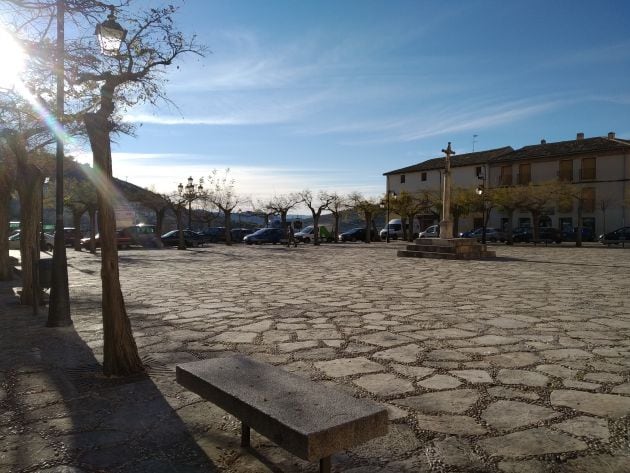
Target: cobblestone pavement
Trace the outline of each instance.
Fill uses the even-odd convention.
[[[333,457],[334,470],[352,473],[385,472],[630,472],[630,250],[568,247],[496,246],[498,259],[485,261],[451,261],[396,258],[395,250],[401,243],[357,244],[287,247],[214,246],[192,250],[133,250],[120,252],[122,286],[139,349],[150,375],[131,379],[105,379],[99,372],[102,342],[99,259],[86,253],[68,252],[74,329],[44,329],[45,315],[32,316],[29,308],[18,307],[4,284],[0,308],[0,471],[127,471],[316,472],[316,466],[295,458],[254,433],[254,450],[239,449],[239,422],[175,384],[174,364],[238,351],[361,397],[371,398],[388,407],[391,421],[389,435]]]

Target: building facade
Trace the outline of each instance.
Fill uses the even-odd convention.
[[[596,235],[627,225],[630,214],[630,140],[617,138],[613,132],[604,137],[585,138],[583,133],[578,133],[575,140],[549,143],[545,141],[515,150],[510,147],[452,156],[451,160],[452,188],[476,188],[482,181],[487,188],[518,185],[539,184],[552,181],[563,181],[572,186],[574,195],[578,196],[581,203],[583,226],[589,228]],[[441,192],[445,158],[434,158],[421,163],[385,173],[387,191],[399,193],[405,191],[410,193],[427,192]],[[576,227],[578,220],[578,204],[557,203],[545,210],[541,225],[554,227],[565,230]],[[531,215],[528,211],[516,211],[511,220],[499,210],[492,209],[487,226],[505,229],[509,226],[532,226]],[[482,216],[473,214],[460,219],[459,230],[467,230],[481,226]],[[437,215],[417,216],[422,225],[437,223]]]

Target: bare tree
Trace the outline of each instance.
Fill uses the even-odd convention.
[[[319,221],[322,211],[328,208],[330,204],[334,201],[334,197],[330,194],[324,191],[319,191],[316,196],[309,190],[304,190],[298,194],[302,203],[308,207],[311,212],[313,219],[314,234],[313,243],[315,245],[320,245],[319,236]]]
[[[350,207],[350,203],[347,197],[345,197],[340,194],[334,192],[328,195],[330,201],[327,208],[333,216],[334,220],[333,230],[335,243],[337,243],[339,238],[339,225],[342,213]]]
[[[76,83],[77,87],[85,86],[89,92],[96,83],[100,85],[99,93],[91,101],[92,109],[82,116],[92,149],[95,171],[102,177],[97,188],[99,207],[99,230],[101,245],[103,299],[104,353],[103,367],[105,375],[126,375],[142,372],[144,368],[137,349],[126,310],[119,279],[115,216],[111,198],[113,185],[110,134],[118,128],[113,120],[117,103],[122,107],[131,106],[140,101],[147,101],[153,104],[160,100],[167,100],[161,86],[161,74],[180,56],[187,53],[201,54],[204,49],[197,45],[194,38],[187,40],[173,25],[174,7],[168,6],[163,8],[152,8],[136,16],[123,16],[120,21],[134,29],[124,38],[122,49],[98,57],[93,54],[95,44],[93,38],[81,38],[71,45],[71,59],[78,72]]]
[[[281,219],[281,225],[284,230],[286,228],[287,216],[288,212],[301,202],[299,194],[292,193],[290,194],[276,195],[262,205],[270,213],[279,215]]]
[[[208,177],[208,186],[206,199],[214,205],[223,214],[224,218],[225,236],[226,244],[231,245],[231,215],[234,209],[245,201],[236,193],[235,186],[235,180],[230,177],[230,171],[228,167],[221,176],[215,168]]]
[[[164,194],[161,196],[175,215],[179,238],[178,245],[178,250],[186,250],[186,246],[183,231],[183,215],[187,205],[188,199],[180,193],[176,192],[169,194]]]

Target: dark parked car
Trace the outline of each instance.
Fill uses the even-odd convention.
[[[203,245],[207,240],[205,236],[199,233],[189,230],[183,230],[185,246],[188,247],[197,247]],[[162,235],[161,238],[162,243],[166,246],[177,246],[179,243],[179,230],[172,230]]]
[[[206,238],[209,243],[215,243],[222,242],[226,240],[225,235],[225,227],[210,227],[205,229],[201,232]]]
[[[537,242],[546,242],[544,243],[554,242],[558,244],[562,243],[562,238],[561,233],[558,229],[549,227],[540,227],[538,230],[538,237]],[[513,230],[513,242],[534,242],[532,227],[520,227]]]
[[[616,230],[600,235],[598,239],[601,243],[606,243],[611,242],[617,244],[621,242],[630,241],[630,226],[625,226],[627,227],[622,227]]]
[[[250,229],[240,228],[230,229],[231,240],[232,242],[236,242],[240,243],[243,242],[244,237],[247,235],[254,233],[254,230]]]
[[[63,231],[64,237],[64,245],[67,246],[74,246],[75,236],[75,228],[73,227],[64,227]],[[82,239],[83,237],[82,233],[79,230],[79,239]],[[54,232],[53,235],[54,237]]]
[[[577,227],[571,229],[566,229],[561,232],[562,240],[565,241],[576,241],[577,237]],[[582,234],[582,241],[594,241],[594,233],[592,229],[587,227],[582,227],[581,236]]]
[[[152,225],[139,224],[133,226],[124,228],[116,231],[117,245],[118,249],[124,249],[133,246],[140,246],[152,248],[157,248],[161,246],[160,239],[156,232],[156,228]],[[81,248],[90,249],[90,237],[81,238]],[[96,248],[100,248],[100,234],[95,234],[95,244]]]
[[[486,227],[486,231],[485,235],[486,241],[495,242],[499,241],[503,242],[507,239],[505,233],[501,230],[494,228]],[[479,241],[481,241],[483,236],[483,228],[479,228],[470,233],[470,235],[466,238],[475,238]]]
[[[278,228],[263,228],[251,234],[245,236],[243,239],[244,242],[249,245],[253,244],[272,243],[272,244],[281,243],[285,238],[285,233],[282,229]]]
[[[348,241],[354,242],[355,241],[365,241],[366,235],[365,228],[355,228],[350,230],[339,235],[339,241],[343,242]],[[380,238],[377,232],[372,229],[372,241],[380,241]]]

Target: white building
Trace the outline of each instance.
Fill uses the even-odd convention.
[[[598,234],[627,225],[630,208],[630,140],[616,138],[612,132],[606,137],[584,138],[584,133],[578,133],[575,140],[548,143],[543,139],[540,144],[527,146],[516,150],[509,147],[453,156],[451,160],[453,188],[476,188],[480,182],[478,176],[486,176],[486,187],[495,187],[563,180],[572,184],[583,200],[583,224]],[[440,192],[444,168],[444,158],[442,157],[385,173],[387,190],[398,193],[404,191],[412,193],[427,191]],[[557,205],[547,211],[541,224],[563,229],[577,226],[577,206],[559,209]],[[502,228],[531,225],[531,215],[526,211],[516,212],[512,222],[498,210],[492,210],[488,226]],[[460,220],[459,231],[481,226],[481,215],[471,215]],[[437,214],[417,216],[423,227],[437,222]]]

